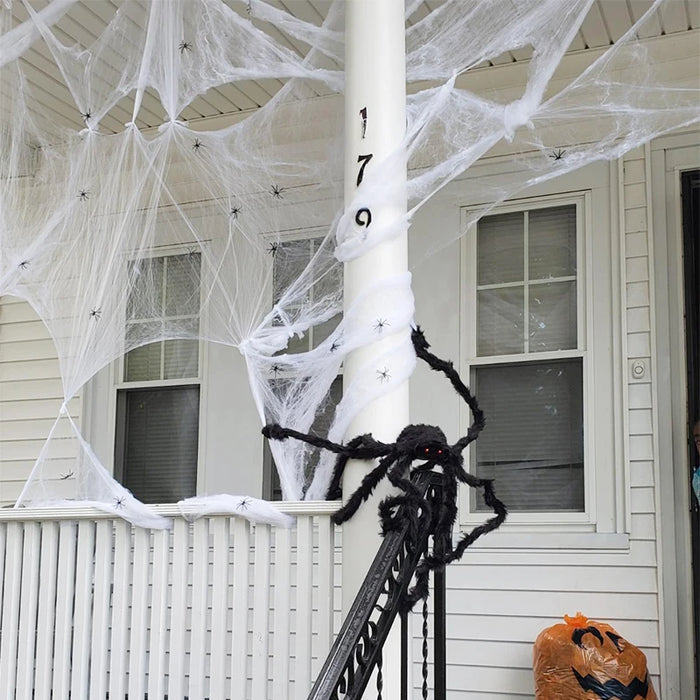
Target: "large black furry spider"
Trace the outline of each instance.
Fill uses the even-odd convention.
[[[262,432],[267,438],[282,440],[291,437],[338,454],[328,495],[329,499],[339,498],[342,473],[349,459],[381,459],[376,467],[366,474],[358,488],[332,517],[334,523],[339,524],[351,518],[385,476],[402,494],[387,497],[378,505],[383,534],[401,527],[405,518],[426,517],[433,519],[433,543],[441,543],[422,558],[416,570],[416,584],[409,592],[404,604],[404,610],[410,610],[418,600],[428,596],[428,573],[461,558],[464,552],[478,537],[499,527],[507,516],[506,508],[495,496],[491,480],[476,477],[464,470],[462,452],[479,435],[486,422],[476,400],[462,381],[451,362],[440,359],[428,351],[429,345],[419,327],[412,332],[412,340],[416,355],[434,370],[443,372],[457,392],[469,405],[474,419],[465,436],[450,446],[441,428],[428,425],[410,425],[403,429],[394,443],[381,443],[368,434],[357,436],[344,445],[273,424],[266,425]],[[457,513],[458,481],[475,488],[483,488],[484,503],[494,511],[494,516],[461,537],[454,545],[451,536]],[[409,478],[412,471],[431,470],[439,466],[443,473],[443,492],[438,513],[431,513],[430,505]],[[412,468],[416,459],[423,462]]]

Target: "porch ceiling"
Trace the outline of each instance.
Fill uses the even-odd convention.
[[[61,125],[80,130],[83,126],[82,119],[45,43],[38,40],[21,58],[30,88],[45,111],[44,115]],[[244,81],[217,87],[196,98],[181,114],[181,119],[195,123],[213,118],[219,123],[222,117],[234,119],[265,104],[283,85],[279,79]],[[572,44],[569,51],[579,51],[604,47],[615,43],[652,4],[652,0],[596,0]],[[56,25],[58,38],[66,45],[90,46],[101,33],[121,4],[122,0],[81,0],[66,13]],[[700,3],[690,0],[671,0],[664,10],[657,12],[652,28],[641,38],[679,33],[700,27]],[[322,23],[331,0],[268,0],[269,4],[292,13],[301,19],[318,24]],[[101,121],[100,128],[105,133],[121,131],[125,123],[131,120],[133,97],[127,94]],[[165,117],[159,98],[153,91],[147,91],[136,125],[145,130],[160,125]],[[253,22],[287,47],[303,56],[308,50],[308,45],[253,17]],[[483,67],[529,60],[532,52],[528,49],[506,52]],[[409,24],[415,23],[442,4],[444,0],[424,0],[409,20]],[[28,18],[22,2],[13,2],[13,19],[19,24]],[[236,12],[245,16],[247,3],[243,0],[223,0]],[[50,0],[32,0],[32,7],[40,11]],[[316,85],[317,95],[328,94],[327,87]]]

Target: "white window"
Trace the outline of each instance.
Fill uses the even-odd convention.
[[[606,173],[592,189],[559,195],[549,194],[503,205],[471,227],[462,244],[462,370],[486,415],[486,428],[468,452],[469,470],[478,476],[495,479],[496,492],[509,509],[508,532],[536,547],[556,533],[605,533],[616,537],[571,540],[572,545],[624,547],[626,522],[626,491],[620,435],[621,399],[614,382],[619,380],[620,319],[614,313],[619,278],[610,231],[612,196],[606,184]],[[464,488],[461,503],[461,520],[466,523],[484,520],[484,507],[475,491]],[[532,526],[550,528],[525,537]],[[465,409],[461,423],[471,420]],[[471,210],[462,208],[465,222]]]
[[[497,479],[499,495],[511,511],[585,511],[583,435],[583,342],[579,343],[579,315],[583,316],[583,302],[578,300],[581,270],[577,231],[581,230],[580,214],[581,200],[536,206],[487,216],[478,221],[475,240],[476,272],[472,295],[476,299],[473,317],[475,347],[471,348],[471,384],[488,419],[488,428],[474,445],[472,470],[480,477]],[[485,506],[473,500],[472,507],[480,510]]]
[[[276,244],[273,265],[273,304],[277,301],[285,289],[300,276],[318,250],[323,240],[323,237],[311,236],[311,237],[287,239]],[[340,313],[325,322],[312,327],[301,337],[295,336],[290,339],[285,352],[294,354],[311,350],[328,338],[340,321]],[[310,432],[325,437],[331,425],[335,410],[342,397],[342,373],[333,381],[328,394],[328,398],[311,427]],[[282,500],[282,493],[279,477],[267,440],[264,443],[263,488],[263,496],[271,500]],[[336,267],[333,274],[324,275],[320,281],[313,285],[303,303],[313,304],[316,298],[338,289],[342,289],[342,268]],[[311,458],[306,466],[311,474],[319,459]],[[285,377],[280,376],[278,381],[283,382]]]
[[[131,264],[138,265],[138,281],[127,303],[126,337],[138,343],[140,337],[147,338],[154,326],[185,338],[155,342],[140,346],[126,354],[118,370],[119,376],[116,391],[115,476],[138,498],[147,503],[169,503],[196,494],[200,415],[200,342],[185,336],[197,337],[199,327],[201,254],[195,250],[144,259]]]

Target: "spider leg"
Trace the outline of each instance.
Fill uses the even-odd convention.
[[[345,447],[345,451],[339,455],[335,465],[333,474],[327,497],[328,500],[334,500],[340,498],[342,494],[341,485],[341,481],[343,473],[349,459],[372,459],[386,455],[391,447],[374,439],[370,434],[364,434],[356,437],[349,441]]]
[[[396,460],[396,464],[389,470],[388,475],[389,480],[395,487],[399,488],[406,493],[411,493],[421,497],[419,489],[406,477],[410,472],[411,461],[407,456],[403,455]]]
[[[463,437],[450,447],[451,449],[461,453],[468,445],[476,439],[483,428],[485,421],[482,414],[480,425],[474,424],[468,429],[467,435]]]
[[[401,604],[401,612],[407,613],[411,611],[417,601],[428,597],[429,593],[429,574],[431,570],[441,568],[439,563],[433,566],[424,557],[416,569],[415,576],[415,585],[409,590]]]
[[[438,519],[434,524],[432,553],[424,556],[416,569],[414,586],[409,591],[403,603],[403,611],[410,611],[417,601],[429,595],[429,575],[431,571],[441,570],[448,564],[461,558],[465,549],[473,543],[480,536],[497,528],[505,519],[507,513],[504,505],[496,498],[491,481],[480,479],[466,474],[461,467],[461,460],[456,460],[445,466],[443,488]],[[469,477],[468,483],[475,481],[484,488],[484,501],[495,513],[494,517],[476,527],[468,534],[464,535],[455,548],[452,543],[452,530],[457,514],[456,502],[458,490],[457,476],[461,478],[462,474]]]
[[[472,487],[476,488],[484,486],[485,480],[475,476],[465,471],[462,465],[464,461],[460,458],[454,466],[455,475],[458,479]]]
[[[421,517],[431,517],[432,511],[429,503],[423,496],[417,486],[403,475],[409,473],[411,461],[408,457],[402,456],[388,472],[388,477],[392,485],[404,492],[403,495],[394,495],[386,498],[379,504],[379,513],[382,525],[382,533],[385,534],[390,531],[400,529],[405,518],[409,518],[413,531],[417,530],[419,510]],[[402,505],[406,505],[406,511],[399,516],[398,509]]]
[[[269,439],[283,440],[291,437],[307,443],[317,447],[326,449],[334,453],[343,454],[347,447],[311,434],[302,433],[293,429],[285,428],[277,424],[266,424],[262,430],[262,434]]]
[[[503,503],[496,497],[493,488],[492,480],[483,480],[484,494],[484,501],[494,512],[494,516],[464,535],[452,552],[445,557],[445,564],[448,564],[456,560],[460,559],[465,550],[477,539],[484,534],[496,529],[505,521],[507,514],[507,510]]]
[[[403,526],[406,518],[408,518],[411,526],[411,532],[415,532],[417,528],[419,513],[421,518],[424,516],[430,518],[432,511],[428,502],[419,495],[409,494],[402,495],[390,496],[381,501],[378,509],[382,527],[382,535],[386,535],[388,532],[398,530]],[[405,505],[407,508],[407,514],[400,514],[394,510]]]
[[[392,448],[391,444],[386,444],[374,439],[370,434],[359,436],[352,441],[358,440],[357,446],[352,450],[349,443],[345,445],[336,443],[310,433],[303,433],[289,428],[285,428],[277,424],[266,424],[262,430],[262,434],[269,439],[283,440],[291,437],[320,448],[326,449],[337,454],[347,454],[350,458],[363,459],[371,459],[388,454]]]
[[[447,563],[447,557],[439,546],[438,552],[431,555],[426,554],[421,560],[416,568],[415,575],[415,584],[408,592],[402,604],[402,612],[409,612],[418,600],[427,598],[429,594],[429,575],[431,571],[440,571],[444,569]],[[436,540],[434,535],[434,548]]]
[[[342,498],[342,492],[341,483],[342,475],[349,459],[349,456],[341,454],[338,457],[335,464],[331,482],[327,491],[326,500],[338,500]],[[349,446],[352,443],[348,443]]]
[[[345,505],[343,506],[331,516],[331,520],[337,525],[349,519],[357,510],[362,503],[369,498],[377,484],[383,479],[389,468],[395,462],[395,456],[391,454],[382,459],[379,463],[373,470],[366,474],[357,490],[352,494]]]
[[[433,530],[433,559],[444,563],[446,557],[452,552],[452,531],[457,515],[457,505],[458,486],[457,481],[450,467],[454,467],[454,464],[449,464],[444,471],[443,486],[440,505],[439,516]]]
[[[467,386],[463,383],[452,362],[441,359],[428,351],[429,345],[420,328],[416,327],[412,333],[412,341],[417,357],[425,361],[433,370],[443,372],[459,395],[463,398],[470,408],[474,418],[467,435],[456,443],[452,448],[461,451],[476,438],[483,428],[485,424],[484,416],[475,398],[471,393]]]
[[[456,519],[457,511],[456,501],[457,497],[457,481],[449,467],[455,464],[447,465],[444,470],[443,488],[436,520],[433,525],[432,538],[432,553],[424,556],[417,567],[415,574],[415,584],[409,591],[403,603],[403,611],[410,611],[418,600],[426,598],[429,594],[429,575],[431,571],[443,570],[452,552],[452,529]]]

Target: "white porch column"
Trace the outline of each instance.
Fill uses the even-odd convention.
[[[398,147],[405,133],[405,33],[404,0],[346,0],[345,168],[345,203],[349,207],[356,192],[359,169],[365,163],[364,178],[389,154]],[[389,489],[383,482],[374,494],[343,527],[342,606],[345,615],[356,594],[380,544],[377,505]],[[405,234],[380,245],[345,265],[345,306],[349,306],[360,292],[387,276],[405,273],[407,269],[407,239]],[[391,442],[409,421],[408,382],[403,382],[388,394],[374,401],[355,418],[346,435],[346,440],[369,431],[379,440]],[[366,232],[372,236],[372,227],[406,215],[405,187],[397,187],[386,201],[374,206],[371,212],[372,221]],[[373,345],[352,353],[345,361],[344,380],[348,386],[359,367],[381,354],[383,342],[379,339]],[[398,697],[399,688],[393,689],[390,684],[399,675],[391,670],[398,657],[398,635],[393,634],[384,657],[385,698]],[[355,491],[363,477],[374,465],[365,461],[353,461],[346,466],[343,481],[343,491],[346,497]],[[406,170],[397,174],[405,185]],[[372,154],[371,161],[359,157]],[[377,319],[381,319],[381,309],[377,307]],[[370,317],[366,322],[374,324],[376,319]]]

